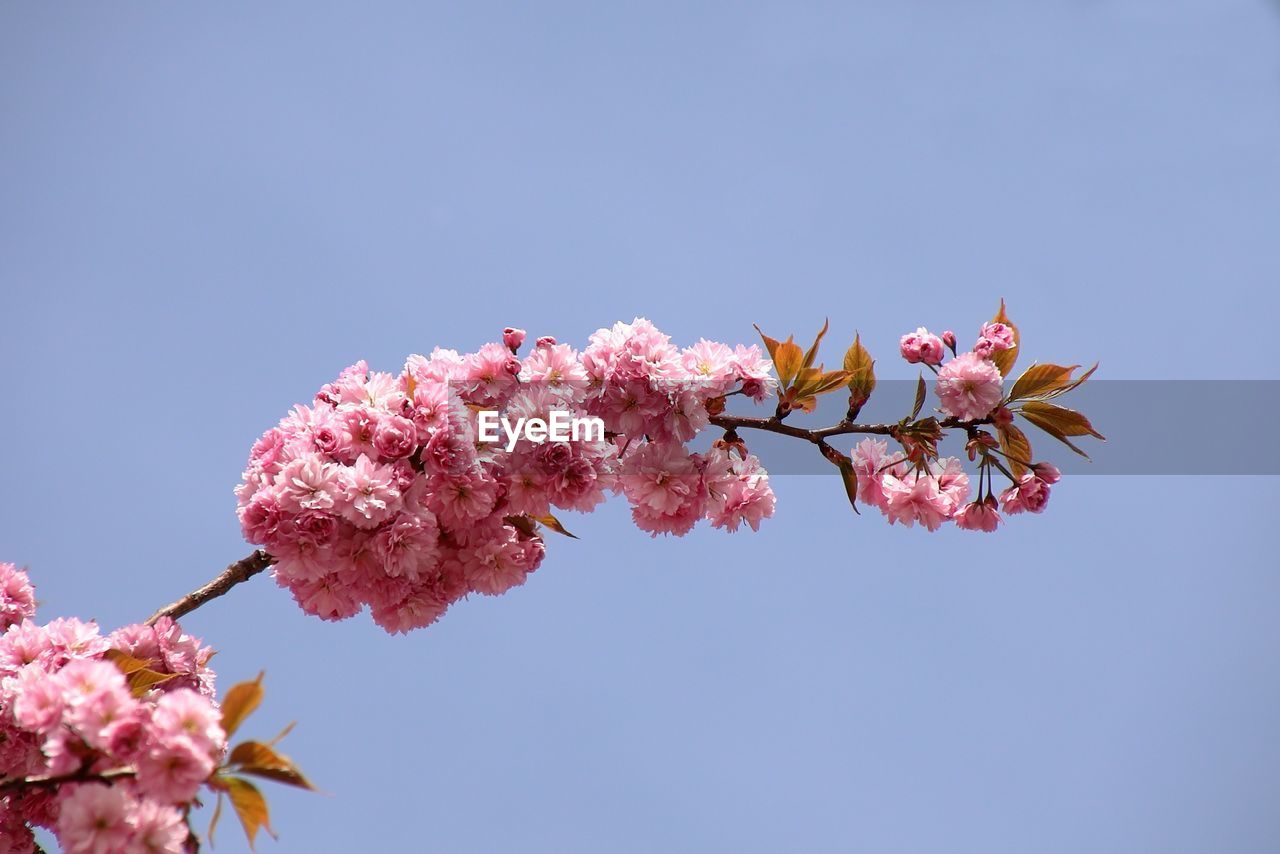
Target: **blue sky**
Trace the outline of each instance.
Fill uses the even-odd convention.
[[[904,3],[598,4],[8,4],[0,9],[0,350],[7,371],[0,557],[30,565],[47,617],[76,613],[112,626],[140,619],[244,554],[231,493],[253,438],[356,358],[388,370],[438,344],[471,350],[510,324],[580,343],[599,326],[645,314],[678,340],[751,341],[753,323],[808,335],[830,315],[833,363],[857,328],[889,377],[915,376],[892,356],[897,336],[921,324],[971,335],[1003,296],[1023,329],[1027,360],[1102,361],[1106,379],[1274,379],[1280,250],[1280,16],[1274,3],[1236,1]],[[1267,552],[1278,493],[1276,477],[1076,476],[1060,484],[1049,511],[989,537],[892,529],[872,515],[853,518],[833,477],[778,477],[779,514],[759,533],[653,541],[630,525],[621,502],[570,525],[582,540],[550,542],[548,560],[523,590],[459,606],[434,628],[389,638],[363,617],[334,626],[306,617],[264,577],[185,622],[215,646],[224,685],[267,670],[268,702],[247,729],[265,736],[298,717],[287,747],[328,795],[270,791],[279,840],[261,851],[633,852],[678,851],[1266,852],[1280,843],[1272,795],[1280,784],[1280,579]],[[1203,456],[1242,439],[1228,412],[1199,412],[1189,400],[1183,453]],[[243,851],[237,827],[225,826],[217,850]]]

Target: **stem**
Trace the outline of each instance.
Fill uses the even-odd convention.
[[[764,418],[721,414],[710,418],[710,423],[729,432],[740,428],[755,429],[801,439],[817,445],[820,452],[824,450],[828,437],[852,434],[881,435],[895,437],[911,435],[913,429],[928,419],[902,423],[858,424],[847,419],[828,427],[811,429],[784,423],[780,417]],[[213,580],[169,605],[156,611],[146,622],[150,625],[165,616],[175,620],[195,610],[211,600],[226,594],[235,586],[262,572],[275,563],[275,559],[261,548],[231,564]],[[949,417],[936,422],[939,429],[963,428],[970,432],[978,425],[990,423],[989,419],[965,422]]]
[[[219,575],[203,586],[155,612],[147,621],[147,625],[152,625],[161,618],[166,616],[176,620],[200,607],[207,602],[227,593],[235,586],[260,573],[275,563],[275,559],[262,549],[258,549],[249,555],[231,564]]]
[[[83,769],[59,775],[43,775],[0,780],[0,791],[29,787],[39,787],[58,786],[65,783],[78,782],[109,782],[115,779],[134,776],[137,772],[131,767],[123,767],[100,772],[90,772]]]
[[[846,420],[825,428],[808,429],[783,423],[778,418],[764,418],[723,415],[710,417],[711,424],[724,429],[748,428],[761,430],[802,439],[818,444],[824,439],[834,436],[852,434],[864,434],[894,436],[910,433],[912,427],[921,422],[910,422],[906,424],[858,424]],[[939,428],[946,429],[989,423],[989,418],[971,422],[963,422],[951,417],[938,421]]]

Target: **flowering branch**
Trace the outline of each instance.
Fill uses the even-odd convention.
[[[935,421],[937,428],[943,430],[991,423],[989,417],[965,423],[950,417],[942,420],[928,419],[899,423],[860,424],[845,420],[828,427],[810,429],[787,424],[777,417],[767,418],[732,416],[722,414],[709,418],[712,425],[728,430],[743,428],[754,429],[802,439],[818,444],[833,436],[856,434],[889,436],[895,438],[906,436],[930,426],[930,421]]]
[[[217,598],[227,593],[235,586],[260,573],[276,562],[265,550],[259,549],[247,556],[231,564],[221,573],[208,583],[168,605],[158,610],[146,621],[148,625],[153,625],[164,616],[175,620],[193,611],[212,599]]]

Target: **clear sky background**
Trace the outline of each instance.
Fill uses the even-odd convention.
[[[858,328],[887,376],[915,376],[893,353],[897,336],[922,324],[971,336],[1004,295],[1025,334],[1026,360],[1093,361],[1109,379],[1275,379],[1280,237],[1280,7],[1258,0],[899,3],[217,3],[7,3],[0,7],[0,352],[6,380],[1,426],[0,557],[30,565],[45,616],[91,615],[109,627],[140,619],[245,554],[231,496],[252,440],[357,358],[389,371],[437,344],[471,350],[510,324],[580,344],[599,326],[645,314],[678,340],[751,341],[751,322],[808,335],[830,315],[833,362]],[[779,477],[777,516],[757,535],[705,531],[657,542],[630,526],[623,504],[567,521],[583,539],[551,541],[545,566],[518,592],[461,604],[430,630],[389,638],[363,617],[333,626],[305,616],[264,576],[192,616],[185,625],[214,645],[224,686],[267,670],[268,701],[246,730],[264,737],[300,718],[285,747],[329,794],[269,791],[280,839],[262,852],[414,851],[467,852],[1273,852],[1280,848],[1280,576],[1274,554],[1277,478],[1077,476],[1061,483],[1045,516],[1019,519],[996,536],[892,530],[874,513],[854,518],[834,477]],[[1211,455],[1235,441],[1270,443],[1274,425],[1240,425],[1186,401],[1185,454]],[[238,827],[226,824],[218,851],[245,850]]]

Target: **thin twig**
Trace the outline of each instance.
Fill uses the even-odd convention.
[[[163,617],[177,619],[193,611],[209,601],[227,593],[235,586],[262,572],[275,563],[275,559],[262,549],[258,549],[244,558],[231,564],[213,580],[169,605],[157,610],[146,622],[150,626]]]
[[[132,767],[123,767],[100,772],[91,772],[83,769],[58,775],[41,775],[0,780],[0,791],[29,787],[55,787],[65,783],[80,782],[109,782],[119,778],[135,776],[136,772]]]

